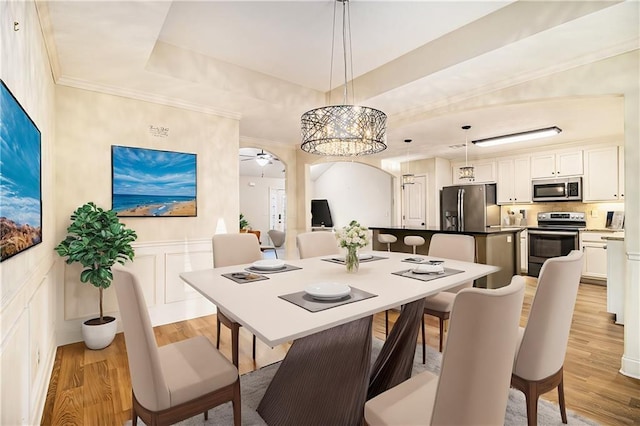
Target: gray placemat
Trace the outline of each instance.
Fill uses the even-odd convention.
[[[351,286],[351,293],[344,298],[333,301],[326,301],[314,299],[304,291],[278,296],[278,297],[303,308],[311,312],[316,312],[342,305],[378,296]]]
[[[331,258],[326,258],[322,259],[322,260],[343,265],[346,263],[344,257],[333,257]],[[370,258],[362,259],[359,260],[359,263],[363,263],[375,261],[384,259],[388,259],[387,257],[375,256],[375,255]]]
[[[301,267],[293,266],[294,265],[285,264],[283,268],[279,269],[268,270],[251,267],[248,267],[244,269],[247,271],[262,274],[271,274],[285,272],[295,270],[302,269]]]
[[[244,284],[264,280],[268,280],[269,278],[265,276],[249,272],[236,272],[232,273],[221,274],[222,276],[231,280],[239,284]]]
[[[428,281],[453,275],[464,272],[465,271],[448,268],[444,268],[444,273],[440,274],[417,274],[413,273],[411,269],[395,272],[393,274],[415,279],[423,281]]]

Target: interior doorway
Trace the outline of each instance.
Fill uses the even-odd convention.
[[[249,223],[251,230],[260,231],[260,242],[264,245],[272,245],[267,232],[272,229],[286,231],[286,172],[284,163],[273,153],[265,149],[259,148],[244,148],[239,149],[239,211]]]
[[[426,213],[427,211],[427,177],[424,175],[414,177],[413,183],[402,185],[402,223],[403,227],[411,229],[426,229],[427,219]]]
[[[280,231],[285,231],[286,215],[286,193],[284,189],[269,187],[269,193],[270,229],[274,229]]]

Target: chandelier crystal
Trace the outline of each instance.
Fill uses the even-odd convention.
[[[387,148],[385,141],[386,123],[386,114],[379,110],[365,106],[349,105],[348,100],[347,61],[351,63],[351,68],[353,70],[351,49],[347,50],[347,36],[350,40],[350,23],[347,16],[348,12],[349,0],[335,0],[334,13],[338,3],[343,3],[343,28],[344,78],[344,105],[331,105],[310,110],[304,113],[301,117],[302,150],[317,155],[350,157],[374,154],[382,151]],[[335,42],[335,32],[333,36]]]
[[[468,131],[471,127],[470,125],[466,125],[461,128],[465,131],[465,167],[460,167],[459,172],[459,179],[465,179],[470,181],[475,178],[474,171],[474,167],[468,165]]]

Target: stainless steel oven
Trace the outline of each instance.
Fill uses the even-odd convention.
[[[538,226],[528,228],[528,243],[529,247],[528,264],[528,275],[537,277],[544,261],[550,258],[567,255],[570,251],[579,249],[579,231],[585,227],[586,225],[584,212],[547,212],[543,213],[538,213]]]

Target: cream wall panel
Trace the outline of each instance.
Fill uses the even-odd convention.
[[[0,345],[0,425],[12,425],[27,424],[29,420],[29,403],[30,399],[29,388],[29,357],[25,355],[25,348],[29,347],[28,331],[29,327],[26,311],[25,310],[17,322],[13,326]]]
[[[170,303],[188,299],[203,297],[191,287],[181,280],[179,276],[182,272],[209,268],[213,267],[212,256],[212,249],[206,251],[178,253],[168,253],[166,256],[165,270],[166,268],[165,281],[166,290],[165,299],[165,303]]]

